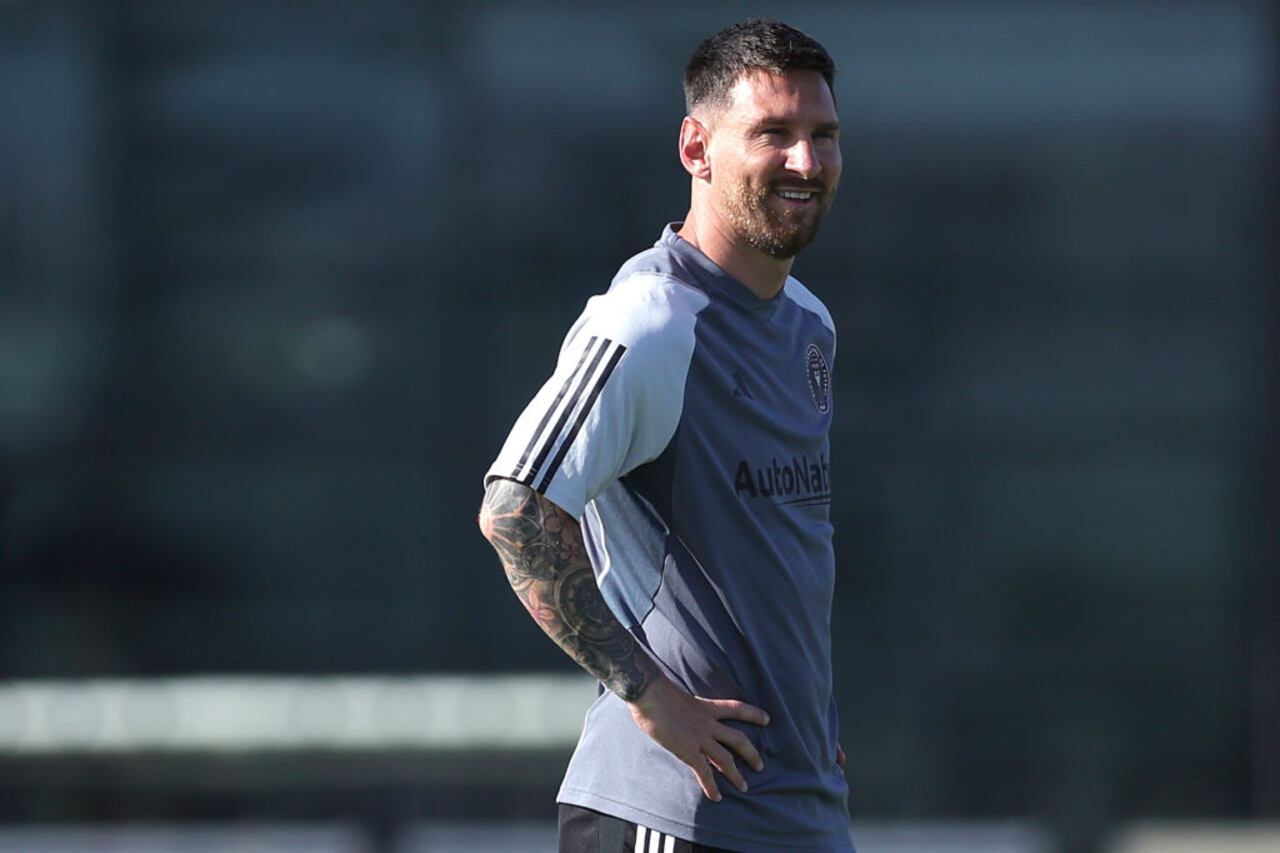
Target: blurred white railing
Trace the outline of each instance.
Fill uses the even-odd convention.
[[[1280,849],[1280,823],[1251,823],[1240,821],[1203,821],[1199,822],[1155,822],[1134,824],[1121,830],[1106,849],[1107,853],[1277,853]]]
[[[0,827],[0,853],[242,853],[553,853],[556,849],[556,826],[550,820],[536,823],[488,823],[434,822],[409,825],[378,842],[351,825],[251,824],[11,828]],[[1026,822],[877,823],[855,828],[854,837],[860,853],[1051,853],[1055,850],[1044,833]]]
[[[533,675],[381,677],[195,677],[143,680],[14,681],[0,687],[0,754],[112,753],[321,749],[338,750],[467,748],[537,749],[570,747],[577,741],[585,711],[596,696],[595,682],[585,675]]]

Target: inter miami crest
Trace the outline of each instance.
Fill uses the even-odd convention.
[[[822,352],[816,344],[811,344],[808,348],[806,357],[808,382],[815,405],[818,411],[823,414],[829,413],[830,407],[830,374],[828,365]]]

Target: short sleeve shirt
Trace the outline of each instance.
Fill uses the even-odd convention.
[[[612,611],[675,682],[697,696],[743,700],[766,709],[772,721],[763,728],[734,722],[759,748],[766,766],[759,774],[739,762],[750,789],[745,795],[721,783],[722,802],[708,801],[689,768],[638,730],[624,702],[606,690],[588,711],[582,735],[560,790],[559,801],[612,814],[697,843],[743,851],[850,850],[846,779],[836,763],[837,717],[832,690],[830,619],[835,568],[830,517],[829,428],[833,409],[831,371],[835,353],[835,328],[823,303],[792,277],[773,299],[761,299],[676,234],[678,224],[667,227],[657,245],[624,263],[607,292],[591,298],[565,338],[554,372],[522,413],[486,478],[506,477],[530,486],[580,520],[598,584]]]

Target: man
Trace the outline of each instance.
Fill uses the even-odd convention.
[[[834,328],[824,305],[788,273],[797,252],[812,240],[835,194],[841,167],[831,59],[820,43],[783,23],[755,19],[714,34],[696,49],[684,74],[687,111],[679,133],[679,158],[691,178],[691,205],[685,221],[668,226],[656,246],[624,263],[607,293],[592,298],[566,337],[554,374],[524,411],[489,473],[479,524],[504,564],[509,581],[538,625],[602,683],[560,791],[560,851],[852,850],[832,685],[829,624],[834,577],[828,458]]]

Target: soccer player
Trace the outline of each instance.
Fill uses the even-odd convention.
[[[691,204],[684,221],[667,225],[656,245],[625,262],[606,293],[591,298],[565,338],[554,373],[520,416],[488,474],[480,521],[515,591],[539,626],[602,684],[558,795],[561,851],[852,851],[833,692],[829,625],[835,569],[831,537],[829,448],[835,332],[827,308],[789,273],[795,256],[814,236],[836,193],[841,166],[831,57],[815,39],[778,21],[752,20],[715,33],[696,48],[684,75],[687,114],[679,130],[679,157],[691,180]]]

